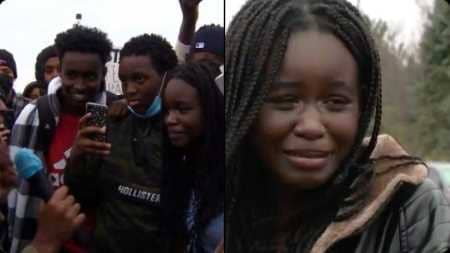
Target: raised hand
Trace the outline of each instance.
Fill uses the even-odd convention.
[[[88,113],[81,118],[79,124],[79,129],[72,148],[71,154],[71,158],[76,159],[77,156],[87,154],[92,154],[96,155],[105,156],[109,155],[111,150],[111,144],[106,142],[98,141],[93,138],[93,136],[98,135],[106,135],[106,127],[101,128],[94,126],[87,126],[88,119],[92,114]]]
[[[68,193],[69,191],[68,187],[62,186],[55,191],[48,203],[44,204],[41,209],[38,221],[38,229],[35,237],[31,245],[39,252],[58,252],[63,243],[69,239],[70,239],[73,233],[85,220],[85,214],[80,213],[80,204],[76,203],[74,197]]]
[[[201,1],[202,0],[179,0],[180,6],[183,14],[183,18],[194,19],[195,21],[198,17],[198,6]]]

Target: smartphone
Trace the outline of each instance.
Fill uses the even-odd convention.
[[[91,113],[91,115],[88,120],[87,123],[89,126],[104,127],[106,123],[106,119],[108,108],[106,105],[90,102],[89,101],[86,105],[86,113]],[[94,140],[106,142],[106,136],[104,135],[96,135],[92,137]]]

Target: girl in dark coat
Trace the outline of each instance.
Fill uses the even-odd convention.
[[[224,98],[214,80],[215,74],[212,68],[205,63],[190,63],[178,67],[168,76],[168,81],[163,90],[163,113],[165,126],[163,132],[164,153],[163,166],[163,188],[161,198],[164,216],[163,227],[171,247],[168,252],[214,253],[223,238],[224,226],[224,166]]]
[[[249,0],[233,19],[226,35],[225,91],[226,147],[226,252],[384,252],[448,252],[450,236],[450,214],[447,200],[435,184],[426,178],[427,170],[420,159],[409,156],[389,135],[378,136],[381,122],[381,77],[378,51],[370,34],[366,18],[346,0]]]

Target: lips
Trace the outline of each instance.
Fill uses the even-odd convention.
[[[178,138],[185,135],[186,134],[182,131],[170,131],[169,129],[168,134],[170,138]]]
[[[183,142],[184,144],[186,137],[185,139],[186,134],[184,132],[178,131],[171,131],[169,130],[168,132],[168,136],[172,145],[180,147],[183,146]]]
[[[138,100],[128,100],[128,104],[130,107],[134,107],[140,104],[140,101]]]
[[[78,101],[86,101],[88,97],[87,96],[86,94],[78,93],[73,93],[72,96],[73,100]]]
[[[327,164],[329,160],[331,153],[327,151],[317,150],[285,150],[283,151],[289,163],[294,167],[300,170],[309,171],[315,171],[323,169]]]

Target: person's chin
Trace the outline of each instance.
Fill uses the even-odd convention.
[[[89,99],[86,97],[81,97],[71,96],[71,98],[72,104],[73,104],[79,107],[83,106],[83,108],[88,101],[89,103]]]
[[[74,107],[78,108],[82,108],[84,109],[87,102],[88,102],[87,100],[71,99],[70,99],[69,103]]]
[[[181,138],[177,139],[171,139],[171,142],[174,147],[182,149],[183,148],[185,148],[186,144],[186,142]]]
[[[145,114],[146,110],[144,107],[139,104],[133,106],[129,106],[137,113],[142,115]]]
[[[313,171],[303,171],[296,168],[289,167],[287,168],[285,167],[284,171],[280,171],[279,178],[282,184],[290,188],[303,191],[309,191],[317,189],[326,184],[330,177],[327,172],[328,167],[321,170]]]

